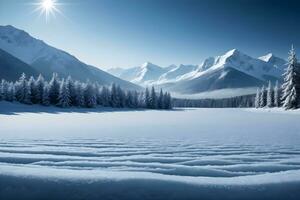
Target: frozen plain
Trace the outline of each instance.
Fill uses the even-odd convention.
[[[101,108],[95,110],[83,109],[66,110],[52,107],[27,106],[0,102],[0,199],[140,199],[288,199],[300,199],[300,111],[283,111],[279,109],[191,109],[175,109],[174,111],[116,110]]]

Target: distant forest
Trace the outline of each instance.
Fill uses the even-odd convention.
[[[173,98],[173,106],[176,107],[189,107],[208,108],[226,108],[245,107],[254,107],[255,98],[255,94],[251,94],[253,95],[247,95],[235,97],[218,99],[183,99]]]

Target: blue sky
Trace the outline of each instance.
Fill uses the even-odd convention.
[[[36,8],[31,4],[39,0],[0,0],[0,25],[6,25],[10,24],[22,29],[56,47],[67,51],[87,63],[105,69],[112,67],[130,67],[139,65],[147,61],[163,66],[174,64],[198,64],[207,57],[219,55],[231,49],[236,48],[252,56],[257,57],[270,52],[285,58],[292,42],[296,47],[300,47],[300,13],[297,9],[300,5],[296,1],[266,0],[262,1],[254,0],[57,0],[64,5],[57,6],[64,15],[58,14],[46,23],[45,18],[37,13],[31,13]]]

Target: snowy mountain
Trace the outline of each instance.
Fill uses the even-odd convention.
[[[287,62],[283,59],[275,56],[271,53],[268,54],[264,56],[259,57],[259,59],[272,65],[277,68],[280,68],[281,70],[285,70],[283,69],[287,66],[286,65]]]
[[[147,62],[140,66],[122,70],[119,68],[113,68],[108,70],[108,72],[112,73],[114,75],[119,77],[120,78],[142,86],[149,85],[158,80],[161,75],[167,72],[167,69],[161,67],[157,65],[153,64],[149,62]],[[174,66],[173,66],[168,69],[170,69],[174,68]]]
[[[281,59],[278,59],[273,56],[265,60],[253,58],[235,49],[233,49],[221,56],[215,57],[217,58],[207,60],[196,70],[183,76],[179,81],[165,85],[160,85],[160,87],[166,87],[170,90],[182,93],[194,93],[212,90],[228,88],[240,88],[258,86],[265,84],[268,80],[273,81],[280,80],[283,72],[283,66],[285,62]]]
[[[140,89],[140,87],[132,83],[125,81],[113,76],[108,73],[101,70],[95,67],[86,64],[82,62],[73,56],[64,51],[60,50],[48,45],[44,42],[40,40],[34,38],[24,31],[16,28],[12,26],[0,26],[0,48],[17,58],[29,65],[30,65],[36,70],[41,73],[47,78],[51,76],[53,72],[57,72],[60,76],[65,77],[71,75],[75,79],[83,81],[90,80],[99,82],[100,84],[109,85],[113,82],[120,85],[124,88],[131,89]]]
[[[151,81],[141,78],[140,74],[135,72],[140,68],[133,68],[123,71],[119,77],[124,79],[124,74],[127,74],[125,79],[144,86],[149,84],[175,92],[182,93],[196,93],[221,89],[232,88],[240,88],[260,86],[267,83],[269,80],[273,82],[277,80],[281,81],[286,61],[271,54],[268,54],[259,58],[254,58],[243,53],[236,49],[232,49],[223,55],[215,57],[210,57],[206,59],[199,65],[182,65],[174,67],[168,70],[167,68],[158,68],[156,75],[151,77]]]
[[[183,75],[193,71],[197,69],[199,67],[196,65],[185,65],[181,64],[181,65],[177,67],[170,70],[159,77],[158,84],[163,84],[161,83],[175,81]]]
[[[10,81],[13,81],[19,78],[23,72],[25,73],[29,76],[36,76],[38,75],[38,71],[33,68],[29,65],[20,60],[19,59],[0,49],[0,80],[3,79]]]

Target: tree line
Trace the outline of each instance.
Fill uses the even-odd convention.
[[[123,90],[119,85],[113,84],[110,86],[102,86],[97,83],[93,83],[89,81],[83,82],[73,80],[70,76],[66,79],[62,78],[61,80],[55,72],[50,81],[46,81],[42,75],[40,75],[35,79],[32,75],[28,80],[24,72],[16,82],[9,82],[3,79],[2,80],[0,86],[0,100],[13,102],[16,101],[25,104],[38,104],[46,106],[52,105],[62,107],[62,108],[77,107],[93,108],[99,106],[118,108],[135,108],[158,109],[172,109],[172,98],[170,93],[161,91],[157,93],[153,86],[150,91],[147,87],[144,92],[142,92],[127,90]]]
[[[254,103],[253,104],[255,95],[250,94],[252,95],[246,95],[234,97],[217,99],[183,99],[173,98],[173,103],[172,103],[174,107],[189,107],[208,108],[227,108],[246,107],[253,107]]]

